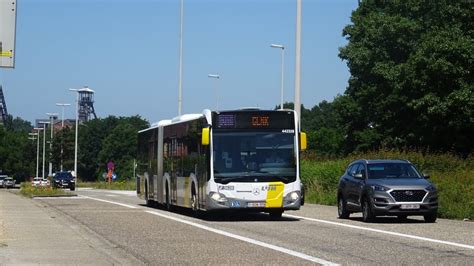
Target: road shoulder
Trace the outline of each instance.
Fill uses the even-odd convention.
[[[31,200],[7,191],[0,191],[0,262],[7,264],[101,264],[143,264],[133,256],[127,254],[121,249],[64,215],[55,210],[40,200]]]

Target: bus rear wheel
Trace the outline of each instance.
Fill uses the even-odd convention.
[[[151,202],[148,198],[148,186],[146,182],[145,185],[145,191],[144,195],[145,201],[145,205],[149,207],[151,206]]]
[[[166,201],[165,202],[165,207],[167,211],[168,209],[168,212],[171,208],[170,198],[169,187],[168,183],[166,181],[166,190],[165,197]]]

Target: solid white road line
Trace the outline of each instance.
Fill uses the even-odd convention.
[[[257,240],[235,234],[221,230],[213,228],[200,224],[189,221],[175,217],[157,212],[158,211],[145,211],[148,213],[156,215],[165,218],[189,225],[221,235],[236,239],[256,245],[267,248],[287,254],[293,256],[306,260],[324,265],[338,265],[338,264],[315,257],[302,253],[285,248],[270,244]]]
[[[86,196],[81,195],[78,197],[80,197],[84,198],[98,201],[108,203],[117,205],[129,208],[136,209],[139,207],[131,205],[130,205],[117,202],[110,201],[97,198]]]
[[[38,200],[57,200],[62,199],[60,200],[69,199],[84,199],[79,196],[56,196],[58,197],[52,196],[48,196],[46,197],[33,197],[33,199]]]
[[[196,223],[154,211],[145,210],[145,212],[165,218],[169,219],[189,225],[218,234],[246,242],[267,248],[280,252],[293,256],[306,260],[324,265],[338,265],[338,264],[315,257],[299,252],[288,249],[260,241],[221,230],[212,228],[207,226]],[[135,209],[139,207],[131,205],[101,199],[85,196],[79,196],[81,197],[89,199],[118,205]]]
[[[429,238],[412,235],[394,232],[377,229],[370,228],[352,225],[341,223],[329,221],[318,219],[306,217],[293,215],[285,215],[283,216],[287,217],[301,219],[311,221],[328,224],[356,229],[374,232],[402,237],[425,241],[441,244],[449,245],[469,249],[474,249],[474,246],[470,245],[457,243],[453,242],[440,240]]]

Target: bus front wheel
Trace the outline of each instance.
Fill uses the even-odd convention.
[[[281,218],[284,211],[282,210],[273,210],[269,211],[269,214],[272,219],[279,219]]]

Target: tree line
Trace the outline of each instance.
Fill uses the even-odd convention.
[[[94,119],[80,124],[78,135],[78,177],[84,181],[93,181],[100,180],[106,171],[106,162],[113,161],[116,167],[115,171],[118,175],[118,179],[130,179],[133,175],[134,160],[136,156],[138,131],[148,127],[150,123],[139,116],[123,117],[108,116],[102,119]],[[28,134],[33,131],[32,124],[19,118],[10,118],[4,125],[0,125],[0,168],[3,172],[13,176],[20,181],[26,180],[35,175],[36,169],[36,155],[37,140],[30,140]],[[55,132],[52,142],[52,150],[49,149],[50,135],[47,131],[45,142],[47,142],[45,156],[45,174],[48,175],[48,163],[52,162],[54,172],[59,171],[62,163],[63,170],[70,171],[74,169],[75,128],[66,127]],[[39,176],[42,172],[43,140],[43,134],[40,134],[39,165]]]
[[[473,153],[474,139],[474,76],[471,69],[474,59],[474,8],[470,1],[372,1],[360,1],[359,7],[351,14],[351,23],[342,30],[342,34],[349,42],[339,50],[339,57],[347,63],[351,75],[345,93],[336,96],[332,101],[323,101],[309,109],[302,106],[302,129],[308,133],[310,150],[321,156],[341,157],[351,153],[384,149],[421,151],[427,153],[453,153],[465,157]],[[84,180],[98,180],[105,171],[106,163],[110,160],[115,162],[120,178],[131,177],[136,150],[137,132],[150,124],[139,116],[125,117],[110,116],[102,119],[96,119],[83,123],[79,128],[79,156],[78,175]],[[36,171],[36,143],[27,138],[32,129],[31,124],[21,119],[9,117],[4,126],[0,126],[0,169],[19,178],[30,176]],[[74,129],[66,128],[57,133],[53,141],[52,163],[57,170],[61,162],[61,146],[63,150],[63,167],[68,170],[72,169],[74,154]],[[285,103],[284,108],[293,108],[293,103]],[[49,162],[49,151],[46,155]]]
[[[302,108],[302,128],[309,133],[309,144],[317,153],[334,156],[381,149],[410,150],[437,153],[449,152],[465,157],[472,153],[474,144],[474,76],[473,72],[474,52],[474,6],[471,1],[372,1],[360,1],[359,7],[352,13],[351,24],[345,27],[341,33],[348,39],[348,44],[340,48],[339,57],[347,63],[351,75],[344,93],[335,97],[332,102],[323,101],[310,109]]]

